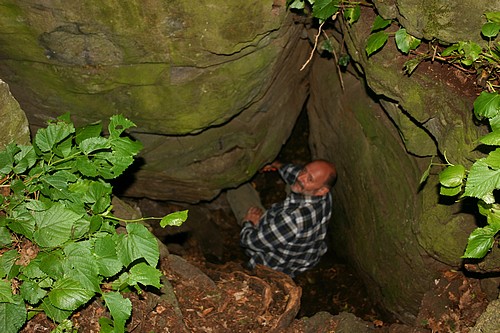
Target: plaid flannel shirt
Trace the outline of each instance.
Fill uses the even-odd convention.
[[[254,268],[256,264],[262,264],[292,276],[311,268],[318,263],[321,257],[327,250],[326,240],[327,230],[327,225],[331,216],[332,206],[332,197],[330,192],[324,196],[307,196],[293,192],[282,202],[274,204],[263,214],[257,227],[248,221],[244,221],[240,236],[240,244],[244,249],[245,253],[250,257],[249,264],[250,268]],[[279,171],[284,181],[290,185],[294,183],[301,167],[288,164],[282,167]]]

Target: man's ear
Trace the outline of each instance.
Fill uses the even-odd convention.
[[[316,191],[315,195],[322,196],[326,195],[330,190],[329,189],[327,186],[322,186],[321,188]]]

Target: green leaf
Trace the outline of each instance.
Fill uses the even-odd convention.
[[[328,39],[323,40],[318,47],[318,50],[322,52],[325,51],[332,55],[333,51],[333,46],[330,40]]]
[[[464,179],[466,174],[465,171],[465,167],[461,165],[452,165],[443,170],[439,175],[440,184],[446,187],[456,187],[462,185]]]
[[[72,136],[68,136],[63,140],[55,145],[52,150],[53,153],[58,157],[62,159],[62,158],[66,158],[73,154],[75,152],[73,144],[73,138]],[[58,159],[54,159],[55,162]]]
[[[22,268],[21,271],[23,275],[30,279],[42,279],[48,276],[47,275],[47,274],[40,269],[41,261],[40,256],[37,256],[37,257],[31,260],[28,265]]]
[[[288,0],[287,3],[287,8],[300,10],[304,9],[304,0]]]
[[[99,268],[99,273],[105,277],[110,277],[115,275],[120,272],[123,267],[122,263],[118,258],[116,250],[116,246],[113,239],[110,235],[106,235],[95,240],[94,247],[94,256],[96,257],[96,261]]]
[[[46,184],[46,185],[51,186],[58,190],[62,190],[67,189],[68,185],[68,182],[74,182],[78,179],[77,178],[74,174],[65,170],[61,170],[63,171],[58,171],[52,175],[47,175],[40,179]]]
[[[110,118],[110,122],[108,126],[109,134],[109,138],[112,139],[117,138],[126,130],[132,127],[135,127],[135,124],[131,121],[125,118],[123,115],[119,114],[120,115],[115,115]]]
[[[484,117],[487,118],[494,118],[500,114],[500,95],[496,92],[490,93],[486,91],[482,91],[480,95],[476,99],[474,102],[474,112],[476,117],[480,119]]]
[[[348,7],[344,10],[344,16],[348,23],[352,25],[354,23],[358,21],[361,14],[360,6],[361,5],[357,4],[356,5]]]
[[[80,156],[76,158],[76,167],[79,172],[84,176],[89,177],[95,177],[99,175],[99,173],[97,167],[91,161],[87,156]]]
[[[46,291],[40,287],[39,283],[32,281],[24,281],[20,288],[20,294],[23,298],[25,300],[29,303],[33,305],[37,304],[41,299],[47,295]]]
[[[124,156],[132,155],[133,156],[137,154],[143,147],[141,142],[137,141],[134,141],[128,138],[120,137],[121,138],[117,138],[110,140],[110,143],[114,150],[116,150],[116,151]]]
[[[34,233],[34,238],[40,247],[54,247],[59,246],[70,239],[72,233],[73,223],[81,218],[83,214],[78,214],[73,211],[66,208],[62,205],[56,202],[51,208],[46,211],[40,212],[34,212],[34,216],[36,223],[36,229]]]
[[[497,116],[492,118],[490,118],[490,127],[493,132],[498,131],[500,131],[500,115]]]
[[[124,333],[125,324],[131,314],[132,309],[132,305],[130,300],[123,297],[120,293],[116,292],[109,292],[102,295],[106,305],[109,310],[114,321],[115,333]]]
[[[494,236],[499,231],[494,229],[489,225],[482,228],[478,228],[473,231],[468,238],[468,242],[466,250],[462,258],[483,258],[488,252],[492,248],[494,241]]]
[[[48,298],[52,304],[59,309],[73,311],[82,305],[86,303],[94,296],[94,292],[86,289],[80,282],[74,279],[70,278],[63,278],[63,279],[56,281],[52,289],[48,294]]]
[[[384,31],[380,31],[370,35],[367,40],[367,44],[365,48],[366,51],[368,56],[369,56],[378,50],[383,47],[383,45],[387,42],[388,38],[388,34]]]
[[[490,132],[490,133],[484,136],[480,139],[480,142],[487,145],[500,145],[500,131],[498,130],[496,131]]]
[[[10,250],[0,255],[0,278],[4,278],[9,275],[10,272],[15,263],[15,262],[20,256],[17,250]]]
[[[90,249],[90,245],[88,241],[83,241],[85,242],[70,243],[64,248],[64,252],[66,255],[63,265],[66,277],[70,277],[78,281],[85,289],[96,293],[100,292],[100,283],[101,281],[98,275],[99,271],[97,263]]]
[[[418,39],[407,33],[406,29],[402,28],[401,28],[396,32],[395,37],[396,45],[400,51],[406,54],[411,50],[413,50],[417,48],[420,44],[420,39]]]
[[[451,187],[447,187],[441,186],[440,189],[440,193],[441,195],[450,196],[454,196],[458,195],[461,191],[462,190],[462,186]]]
[[[441,52],[441,56],[445,57],[449,56],[455,52],[457,52],[459,47],[458,48],[458,44],[452,44],[452,45],[448,47]]]
[[[35,220],[32,214],[30,214],[27,210],[22,207],[17,207],[15,211],[12,212],[12,219],[8,219],[8,227],[14,232],[18,234],[23,235],[29,239],[33,239],[33,233],[35,229]]]
[[[144,258],[151,266],[156,267],[159,257],[158,241],[144,225],[136,223],[127,224],[126,228],[128,233],[125,235],[120,235],[120,238],[117,244],[117,254],[124,266],[128,266],[133,261],[140,258]]]
[[[188,216],[188,210],[183,210],[185,211],[180,211],[168,214],[169,215],[164,216],[160,222],[160,225],[162,228],[168,226],[179,226],[187,220]]]
[[[49,318],[56,322],[61,322],[66,319],[71,315],[73,311],[60,309],[54,306],[48,298],[49,297],[45,297],[42,302],[42,303],[41,307]]]
[[[20,174],[24,172],[28,169],[32,167],[36,162],[37,157],[34,149],[33,146],[19,146],[20,150],[14,157],[16,164],[13,170],[16,174]]]
[[[484,162],[487,164],[490,169],[500,169],[500,149],[495,149],[494,151],[490,152],[486,158],[484,158]]]
[[[99,321],[100,329],[100,333],[116,333],[114,330],[113,326],[113,322],[110,318],[104,317],[100,317],[98,323]]]
[[[419,57],[415,57],[415,58],[409,60],[404,63],[404,71],[409,75],[411,75],[418,66],[423,60],[423,59]]]
[[[97,123],[92,124],[82,127],[76,128],[75,142],[79,145],[80,143],[86,139],[96,137],[100,137],[100,135],[102,131],[102,126],[101,121]]]
[[[97,214],[104,212],[110,205],[111,200],[110,196],[112,191],[112,187],[108,183],[102,182],[92,181],[88,187],[87,191],[83,197],[84,201],[88,203],[93,203],[92,208],[93,212]]]
[[[109,149],[111,146],[109,140],[103,137],[91,137],[82,141],[79,145],[79,147],[84,154],[88,155],[93,152],[99,150]]]
[[[347,54],[343,54],[345,55],[340,56],[338,62],[339,66],[343,67],[347,67],[351,59],[349,55]]]
[[[479,45],[475,43],[470,41],[466,42],[461,41],[458,43],[459,47],[459,53],[464,57],[460,60],[464,65],[468,66],[472,65],[472,63],[479,59],[479,57],[482,51],[482,49]]]
[[[51,207],[50,206],[48,203],[33,199],[30,199],[26,201],[26,207],[28,210],[37,211],[44,211]]]
[[[11,283],[7,281],[2,279],[1,281],[0,279],[0,303],[15,303],[14,296],[12,293],[12,288]]]
[[[11,172],[12,171],[15,159],[14,160],[14,155],[20,150],[17,145],[12,143],[12,144],[7,145],[0,153],[0,175],[5,175]]]
[[[35,136],[34,141],[40,151],[45,152],[49,152],[54,148],[56,144],[64,140],[64,139],[75,131],[74,126],[70,124],[62,122],[55,123],[49,124],[47,128],[43,128],[38,130]]]
[[[379,30],[384,29],[390,25],[392,21],[393,20],[387,20],[378,15],[375,19],[373,24],[372,27],[371,32],[375,32]]]
[[[494,232],[496,229],[495,235],[499,230],[500,232],[500,212],[497,210],[490,210],[488,216],[487,214],[487,219],[488,223],[491,227]]]
[[[464,196],[476,197],[477,198],[482,199],[488,195],[492,194],[493,190],[500,188],[500,170],[496,169],[491,169],[487,163],[485,159],[480,159],[475,162],[470,169],[465,188]]]
[[[24,303],[19,295],[13,295],[13,302],[5,303],[0,303],[0,332],[5,333],[16,333],[19,331],[26,321],[27,315],[27,311]]]
[[[136,285],[139,283],[145,286],[149,285],[159,289],[161,287],[160,278],[162,274],[159,270],[142,262],[135,265],[130,269],[130,273],[128,279],[129,285]]]
[[[485,15],[488,21],[495,22],[500,24],[500,11],[495,11],[497,12],[486,12]]]
[[[330,18],[332,18],[332,16],[338,12],[339,8],[338,6],[340,2],[340,0],[316,0],[313,5],[313,17],[317,18],[323,21],[325,21]]]
[[[0,247],[3,247],[11,244],[12,243],[11,234],[8,228],[3,226],[1,227],[0,228]]]
[[[500,30],[500,24],[495,22],[488,22],[482,26],[481,31],[482,35],[488,38],[495,38],[498,34]]]
[[[64,275],[64,267],[63,269],[64,256],[61,250],[57,249],[59,250],[52,251],[48,253],[38,254],[40,255],[36,258],[40,258],[40,269],[50,277],[54,279],[61,279]]]

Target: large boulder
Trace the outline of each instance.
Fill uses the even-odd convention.
[[[308,55],[298,32],[299,25],[294,25],[282,1],[262,0],[251,2],[210,0],[194,6],[192,2],[183,0],[172,2],[158,1],[98,2],[22,1],[2,1],[2,13],[0,28],[0,76],[6,80],[25,111],[33,128],[45,126],[47,120],[69,111],[78,125],[109,118],[113,114],[123,114],[138,125],[132,134],[143,142],[142,164],[136,166],[134,178],[123,178],[125,195],[194,202],[214,198],[222,188],[233,187],[250,178],[261,165],[274,158],[287,138],[306,98],[307,86],[304,80],[308,72],[298,70]]]

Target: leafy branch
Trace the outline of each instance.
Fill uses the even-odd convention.
[[[102,297],[114,320],[102,320],[111,331],[122,332],[131,313],[131,302],[120,293],[129,290],[140,290],[144,287],[160,288],[160,271],[156,268],[159,258],[158,241],[141,222],[151,219],[159,219],[162,227],[169,225],[179,225],[187,219],[187,211],[176,212],[161,218],[144,218],[133,220],[126,220],[113,216],[111,203],[112,187],[108,181],[117,177],[131,164],[142,147],[141,143],[126,136],[125,131],[136,125],[119,114],[111,117],[108,127],[108,137],[101,136],[102,128],[101,122],[76,129],[67,114],[61,117],[36,133],[32,145],[8,144],[0,154],[0,316],[0,331],[8,333],[18,331],[30,317],[39,312],[43,312],[51,319],[60,324],[61,331],[69,330],[68,317],[95,297]],[[117,233],[116,228],[125,223],[126,233]]]

